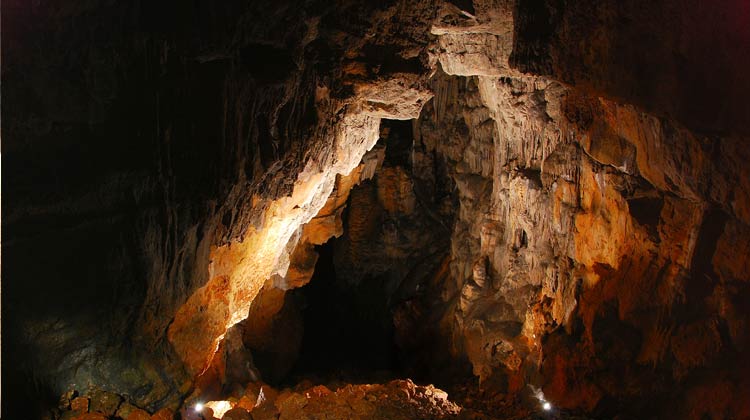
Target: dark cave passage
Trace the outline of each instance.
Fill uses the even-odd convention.
[[[384,149],[381,163],[373,178],[354,187],[343,214],[345,234],[315,247],[318,257],[313,276],[307,285],[291,291],[289,297],[300,311],[303,327],[299,356],[288,378],[297,379],[301,377],[365,382],[397,376],[404,371],[395,336],[393,307],[397,298],[394,294],[403,279],[403,274],[388,266],[387,246],[383,241],[383,236],[389,236],[399,244],[405,239],[392,236],[400,222],[397,217],[383,208],[383,200],[396,202],[397,198],[390,189],[385,196],[378,196],[378,184],[384,168],[411,168],[410,160],[413,143],[412,121],[382,120],[380,137],[376,148]],[[364,256],[351,257],[350,253],[353,246]]]
[[[304,329],[299,357],[290,376],[347,379],[353,381],[371,380],[375,376],[393,373],[399,370],[398,351],[394,339],[392,315],[388,306],[388,296],[382,279],[368,278],[357,286],[348,284],[345,279],[337,278],[334,263],[334,239],[321,246],[316,247],[319,257],[313,277],[309,284],[291,292],[297,302],[301,305]]]
[[[404,168],[410,168],[412,164],[411,159],[412,148],[414,143],[413,120],[383,120],[381,123],[381,137],[386,137],[386,153],[384,165],[389,166],[400,166]],[[379,141],[383,144],[383,138]]]
[[[273,377],[276,381],[292,384],[306,378],[318,382],[338,381],[359,382],[381,381],[399,377],[408,377],[420,382],[444,382],[445,377],[436,378],[438,370],[431,367],[437,355],[444,356],[448,345],[437,338],[438,334],[427,323],[439,323],[440,310],[432,320],[422,317],[439,303],[434,298],[440,287],[429,286],[448,250],[448,243],[440,238],[440,217],[449,225],[450,215],[427,214],[429,203],[424,203],[415,195],[417,189],[435,191],[434,185],[416,177],[413,168],[414,133],[412,120],[382,120],[380,139],[372,152],[378,156],[379,163],[371,179],[366,179],[352,188],[342,214],[343,234],[315,247],[318,257],[310,282],[288,292],[285,305],[291,305],[299,315],[298,324],[279,323],[280,328],[300,329],[295,334],[301,335],[295,361],[286,375]],[[449,196],[442,185],[440,194]]]

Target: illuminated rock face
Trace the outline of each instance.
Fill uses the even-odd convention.
[[[718,165],[704,154],[700,145],[703,140],[672,122],[659,120],[632,107],[582,95],[553,82],[521,76],[490,80],[482,77],[465,80],[444,75],[434,83],[453,89],[458,104],[439,112],[429,104],[420,121],[421,142],[450,163],[462,205],[454,228],[451,270],[455,284],[445,287],[460,296],[454,330],[455,343],[469,358],[477,375],[489,384],[506,383],[510,392],[529,382],[542,386],[547,396],[559,406],[608,410],[625,410],[624,406],[607,406],[603,398],[645,398],[649,393],[689,399],[687,394],[672,393],[671,388],[691,384],[690,372],[700,366],[720,371],[722,355],[729,357],[744,346],[733,334],[721,339],[718,324],[734,329],[748,321],[739,304],[744,288],[744,275],[729,275],[721,262],[723,242],[743,243],[732,226],[743,223],[739,200],[717,210],[713,195],[740,188],[730,180],[744,178],[743,169],[730,163],[741,150],[739,139],[727,138],[720,140],[728,149]],[[744,386],[740,376],[728,381],[736,387]],[[729,399],[723,409],[741,402]],[[474,160],[481,152],[492,158]]]
[[[624,95],[609,73],[566,73],[569,57],[555,56],[570,45],[548,45],[552,68],[541,73],[590,79],[584,90],[566,86],[550,79],[502,69],[502,64],[487,66],[489,62],[455,53],[466,47],[457,42],[458,33],[468,33],[470,42],[500,33],[497,22],[509,23],[500,5],[498,12],[478,17],[477,25],[439,29],[438,57],[445,70],[469,79],[443,76],[432,79],[436,96],[420,117],[421,143],[449,163],[461,203],[453,235],[451,272],[455,285],[445,287],[460,296],[453,332],[457,348],[468,356],[476,374],[490,387],[500,384],[511,392],[528,383],[539,385],[555,405],[608,414],[656,410],[661,404],[684,407],[681,415],[697,418],[702,415],[741,416],[750,408],[737,396],[747,387],[746,372],[727,366],[739,366],[747,341],[737,328],[748,323],[747,309],[740,303],[747,292],[747,274],[740,274],[724,262],[725,242],[744,248],[744,237],[735,227],[747,225],[747,169],[737,163],[748,156],[741,125],[736,132],[717,136],[697,135],[673,120],[656,117],[637,108],[591,94],[590,85],[603,86],[608,95]],[[507,48],[500,43],[484,42],[479,50],[499,63]],[[522,35],[516,38],[515,52],[530,54],[532,64],[540,58]],[[724,396],[712,402],[697,402],[694,398],[714,386],[720,387]],[[552,36],[570,36],[564,25],[577,25],[564,9],[555,11],[565,16]],[[646,108],[672,112],[674,103],[656,101]],[[515,32],[528,30],[524,6],[515,12],[521,21]],[[612,6],[610,13],[631,13]],[[605,47],[587,39],[593,49]],[[694,127],[706,121],[684,121]],[[671,40],[659,45],[669,49]],[[637,103],[644,98],[629,96]],[[738,256],[739,266],[747,260]]]
[[[208,367],[226,330],[247,316],[249,308],[267,278],[288,277],[289,257],[301,235],[300,227],[321,212],[340,175],[347,176],[377,139],[380,118],[415,118],[431,95],[425,81],[429,70],[423,52],[432,5],[426,4],[402,12],[393,7],[375,8],[354,2],[333,7],[246,4],[200,5],[181,7],[124,5],[108,11],[74,3],[59,9],[12,4],[3,20],[29,23],[10,27],[9,65],[2,80],[19,87],[6,97],[20,104],[3,134],[15,139],[3,150],[14,163],[5,168],[18,174],[19,184],[6,194],[15,197],[13,211],[4,215],[5,244],[8,277],[19,278],[6,290],[13,299],[3,308],[16,317],[7,330],[8,353],[26,358],[3,373],[23,384],[13,390],[19,397],[2,400],[15,405],[40,392],[31,377],[48,386],[51,395],[97,383],[127,394],[140,406],[156,408],[177,403],[190,392],[194,378]],[[33,76],[26,68],[58,69],[65,82],[51,84],[45,71]],[[95,24],[98,30],[80,39],[78,29]],[[47,230],[47,243],[40,249],[37,234]],[[47,288],[32,284],[30,278],[44,279]],[[40,51],[56,51],[36,54],[27,47],[38,43]]]
[[[365,7],[360,2],[193,5],[120,4],[110,9],[79,3],[54,8],[10,1],[4,8],[4,101],[4,164],[18,181],[7,187],[4,220],[4,371],[18,396],[3,399],[11,413],[42,388],[55,395],[92,385],[107,388],[152,411],[177,404],[204,384],[246,376],[225,370],[240,363],[255,375],[246,347],[295,356],[295,337],[275,331],[273,318],[285,309],[285,295],[311,281],[318,257],[313,247],[340,237],[335,261],[352,284],[404,262],[416,248],[430,253],[418,283],[400,283],[393,315],[396,339],[408,363],[438,366],[466,358],[485,389],[512,394],[537,386],[555,406],[607,415],[661,411],[662,407],[681,407],[680,417],[748,417],[747,345],[750,230],[749,108],[747,7],[734,1],[714,7],[670,1],[629,6],[616,1],[478,1],[470,2],[412,2]],[[375,147],[382,119],[414,119],[409,165],[383,165],[383,150]],[[365,210],[372,207],[394,223],[380,228]],[[440,345],[427,356],[427,338]]]

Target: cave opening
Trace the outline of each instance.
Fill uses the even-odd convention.
[[[418,382],[443,384],[454,371],[448,372],[447,342],[441,340],[436,326],[443,313],[439,295],[445,275],[450,248],[448,239],[451,213],[439,214],[429,209],[438,201],[451,199],[451,187],[442,174],[434,174],[440,165],[415,164],[414,120],[383,120],[379,140],[362,160],[363,167],[369,162],[372,172],[362,176],[359,182],[350,189],[341,213],[342,232],[319,245],[302,244],[307,254],[316,256],[311,276],[305,285],[287,290],[283,305],[274,322],[274,335],[289,343],[283,351],[251,337],[252,332],[246,332],[261,377],[272,384],[291,386],[306,380],[318,383],[369,383],[407,377]]]
[[[319,378],[326,381],[332,379],[357,382],[390,377],[399,370],[398,349],[394,340],[394,328],[389,306],[385,281],[383,277],[366,278],[361,284],[353,285],[337,277],[334,261],[335,238],[316,248],[319,258],[310,284],[291,292],[302,308],[303,332],[299,356],[291,373],[291,378],[306,377]]]

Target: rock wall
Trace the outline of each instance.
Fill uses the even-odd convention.
[[[596,1],[563,2],[536,0],[518,4],[515,13],[514,45],[511,62],[522,71],[549,76],[592,93],[636,105],[660,117],[672,117],[689,128],[707,133],[723,133],[740,132],[747,135],[750,128],[750,107],[745,99],[750,91],[743,70],[750,64],[749,39],[750,6],[740,0],[709,3],[693,0],[633,1],[629,2]]]
[[[539,386],[554,405],[605,415],[655,413],[669,418],[673,407],[681,407],[680,415],[696,419],[706,414],[718,418],[747,415],[748,407],[739,396],[749,386],[741,366],[747,358],[743,327],[749,320],[742,303],[747,293],[747,275],[728,268],[722,256],[727,243],[743,249],[749,173],[739,163],[747,153],[741,124],[723,135],[691,133],[682,123],[607,98],[624,95],[621,90],[636,77],[628,65],[617,69],[633,76],[614,86],[616,71],[598,70],[611,64],[596,54],[589,60],[593,68],[575,67],[588,82],[579,88],[514,70],[532,71],[570,81],[566,69],[582,51],[569,52],[573,41],[567,37],[563,48],[548,39],[529,39],[532,30],[552,36],[575,37],[583,22],[568,16],[585,12],[558,4],[547,6],[547,11],[565,16],[541,32],[528,21],[528,12],[539,26],[548,22],[526,3],[513,10],[516,21],[507,19],[510,10],[496,4],[494,13],[478,14],[470,24],[432,27],[439,38],[436,57],[444,70],[463,77],[436,75],[432,82],[436,96],[420,117],[421,146],[447,164],[458,190],[460,209],[452,238],[452,284],[444,286],[448,296],[459,296],[453,330],[455,351],[467,355],[484,386],[519,392],[527,384]],[[686,98],[673,95],[659,102],[648,102],[648,108],[680,117]],[[595,26],[605,41],[621,35],[618,27]],[[499,59],[509,50],[499,33],[515,33],[513,56]],[[607,43],[596,38],[586,40],[590,49],[601,54]],[[696,128],[715,116],[709,113],[687,123]],[[620,6],[598,6],[615,15],[621,14]],[[660,67],[661,77],[679,80],[677,76]],[[534,67],[545,60],[549,53],[551,67]],[[746,256],[737,254],[738,265],[745,265]],[[714,124],[726,124],[728,119],[714,119]],[[635,95],[654,94],[636,89]],[[743,115],[743,105],[732,115]],[[629,95],[637,104],[643,98]],[[732,96],[747,88],[746,82]]]
[[[233,380],[224,373],[242,369],[228,365],[234,360],[245,362],[234,353],[249,353],[256,361],[259,377],[274,383],[281,383],[297,363],[305,374],[328,375],[307,365],[328,365],[315,358],[338,359],[357,358],[351,355],[318,354],[308,355],[300,345],[303,337],[313,333],[303,329],[301,317],[309,304],[300,292],[288,293],[306,285],[315,277],[316,265],[321,264],[316,246],[328,243],[331,268],[335,273],[321,273],[317,281],[332,283],[325,290],[346,301],[328,303],[341,309],[327,311],[329,317],[321,319],[321,332],[351,327],[351,336],[331,336],[328,345],[332,352],[351,347],[344,342],[348,338],[370,343],[372,348],[381,348],[382,360],[398,359],[381,368],[399,369],[403,373],[415,377],[447,380],[457,369],[451,365],[447,342],[434,349],[427,344],[437,340],[449,340],[437,326],[422,325],[429,319],[440,322],[445,308],[426,307],[426,302],[440,299],[429,286],[443,283],[445,273],[444,262],[449,253],[450,228],[455,216],[449,185],[439,185],[438,165],[420,169],[420,179],[412,165],[412,121],[391,121],[382,123],[380,140],[351,174],[338,177],[335,189],[318,215],[302,227],[300,238],[291,254],[286,275],[270,277],[252,304],[247,318],[238,326],[244,338],[244,348],[228,350],[213,370],[212,381],[231,387]],[[337,318],[354,318],[358,315],[384,329],[383,337],[363,326],[355,327]],[[359,376],[369,368],[338,366],[342,372]],[[394,335],[399,354],[392,354],[385,336]]]
[[[353,2],[260,5],[232,2],[217,5],[138,2],[107,7],[85,3],[56,5],[9,2],[3,12],[4,81],[3,99],[19,106],[3,108],[5,170],[14,176],[4,190],[10,206],[3,209],[5,265],[4,270],[4,383],[19,383],[2,401],[8,413],[27,412],[26,400],[52,399],[69,388],[104,387],[126,394],[139,405],[153,408],[176,404],[191,391],[193,377],[206,369],[225,331],[245,316],[252,300],[270,275],[284,272],[299,226],[314,217],[325,203],[338,174],[348,174],[377,139],[380,118],[415,118],[430,95],[424,84],[426,56],[420,56],[428,34],[420,30],[431,17],[433,6],[427,3],[404,10],[395,5],[365,6]]]
[[[440,96],[425,109],[419,123],[422,145],[452,166],[461,206],[452,237],[452,284],[443,285],[447,296],[459,296],[453,328],[455,351],[466,354],[484,385],[514,392],[529,383],[540,386],[555,405],[609,415],[625,412],[642,413],[660,405],[654,399],[686,407],[686,413],[699,417],[704,411],[690,406],[695,390],[717,381],[737,396],[747,383],[734,367],[746,358],[742,326],[749,320],[740,303],[747,292],[745,274],[727,275],[722,258],[724,242],[745,246],[737,227],[743,225],[740,203],[722,206],[713,198],[737,187],[744,170],[729,163],[742,152],[739,138],[718,138],[724,153],[718,166],[704,154],[703,139],[673,123],[603,99],[584,96],[557,83],[523,76],[494,79],[441,76],[435,84],[447,86],[457,104],[439,113],[434,107]],[[727,399],[716,413],[739,415],[742,401]],[[481,153],[492,158],[475,159]]]

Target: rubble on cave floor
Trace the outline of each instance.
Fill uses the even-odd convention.
[[[293,388],[278,390],[261,382],[248,384],[244,389],[240,387],[224,400],[205,401],[195,397],[189,398],[181,408],[175,411],[164,408],[152,414],[127,402],[127,397],[100,391],[80,396],[74,391],[65,394],[61,399],[58,409],[51,412],[47,418],[57,420],[169,420],[173,419],[192,420],[255,420],[346,419],[379,420],[447,419],[460,420],[555,419],[584,419],[558,412],[534,412],[526,407],[520,407],[517,401],[506,401],[501,394],[489,398],[468,386],[458,387],[456,396],[462,401],[451,401],[448,393],[431,385],[418,385],[408,379],[401,379],[379,384],[346,384],[334,390],[324,385],[314,385],[308,381],[301,382]]]

